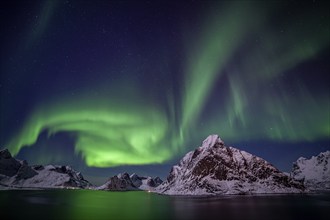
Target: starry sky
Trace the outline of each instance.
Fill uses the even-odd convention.
[[[140,1],[131,1],[35,0],[31,1],[2,1],[0,9],[1,68],[0,83],[0,147],[9,149],[12,154],[33,164],[69,164],[96,182],[101,178],[125,171],[146,175],[159,175],[164,178],[171,167],[187,152],[199,146],[204,138],[211,134],[218,133],[227,145],[231,145],[262,157],[282,170],[289,171],[293,162],[300,156],[309,157],[330,149],[330,6],[327,1]]]

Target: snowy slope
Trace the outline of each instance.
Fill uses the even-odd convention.
[[[202,145],[195,150],[188,153],[184,156],[178,165],[173,166],[171,171],[166,181],[157,188],[157,192],[166,194],[177,195],[197,195],[220,194],[243,194],[266,193],[298,193],[304,191],[304,186],[299,182],[295,181],[261,158],[241,150],[231,147],[225,146],[223,141],[216,135],[211,135],[204,140]]]
[[[121,191],[137,190],[154,191],[154,188],[160,185],[163,181],[158,177],[153,178],[151,177],[138,176],[138,175],[134,173],[135,174],[130,175],[127,173],[123,173],[114,176],[110,178],[109,179],[106,183],[100,186],[95,188],[95,189],[100,190]]]
[[[19,161],[12,157],[8,150],[2,150],[0,153],[0,185],[13,188],[84,188],[92,186],[88,181],[84,179],[81,173],[76,171],[69,166],[48,165],[46,166],[39,165],[33,166],[29,166],[26,161]]]
[[[313,190],[330,190],[330,150],[325,152],[321,153],[317,156],[314,156],[308,159],[301,157],[293,164],[293,168],[291,174],[292,177],[297,180],[303,181],[306,187]]]

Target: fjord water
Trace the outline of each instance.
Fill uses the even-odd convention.
[[[114,192],[83,190],[13,190],[9,191],[0,191],[0,203],[1,219],[109,219],[116,219],[120,220],[131,219],[198,219],[223,219],[227,220],[234,219],[279,219],[283,220],[290,219],[330,219],[330,194],[324,194],[294,195],[250,196],[228,196],[206,197],[189,197],[167,196],[140,191],[128,192]]]

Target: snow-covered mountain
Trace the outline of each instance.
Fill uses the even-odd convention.
[[[303,182],[306,187],[312,190],[330,190],[330,151],[326,151],[319,154],[318,156],[314,156],[308,159],[301,157],[295,162],[293,164],[293,168],[291,173],[291,177],[295,179]]]
[[[2,187],[21,188],[84,188],[92,186],[88,181],[84,179],[81,173],[76,171],[69,166],[47,165],[48,166],[37,165],[33,166],[29,166],[27,162],[18,160],[12,157],[9,151],[6,149],[0,151],[0,184]]]
[[[109,179],[106,183],[100,186],[95,188],[95,189],[99,190],[120,191],[139,190],[154,191],[154,188],[160,185],[163,181],[158,177],[153,178],[149,177],[141,177],[134,173],[134,174],[130,175],[127,173],[123,173],[114,176],[110,178]]]
[[[305,188],[302,183],[294,180],[280,171],[268,162],[261,158],[233,147],[227,147],[218,135],[210,135],[204,140],[202,145],[195,150],[188,153],[183,157],[178,165],[173,166],[167,179],[164,183],[157,187],[156,191],[160,193],[175,195],[197,195],[220,194],[244,194],[267,193],[298,193],[303,192]]]

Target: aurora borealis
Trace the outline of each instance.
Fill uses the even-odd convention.
[[[330,75],[330,25],[329,4],[325,1],[186,1],[170,2],[116,1],[47,1],[2,3],[1,42],[2,46],[1,61],[0,107],[1,119],[1,147],[6,147],[14,154],[22,157],[34,154],[36,163],[75,162],[67,158],[80,158],[87,167],[116,167],[124,165],[146,165],[170,163],[198,145],[208,134],[218,133],[226,143],[241,146],[248,142],[264,145],[263,150],[267,151],[267,144],[272,143],[283,146],[277,151],[291,148],[288,152],[296,151],[291,160],[298,154],[303,155],[329,148],[330,132]],[[279,159],[273,148],[269,148],[267,160],[276,163]],[[56,140],[56,144],[61,144],[62,135],[67,140],[58,152],[52,141]],[[315,148],[297,147],[297,143],[308,146],[315,144]],[[40,140],[43,133],[47,133],[46,142]],[[251,153],[258,153],[251,143]]]

